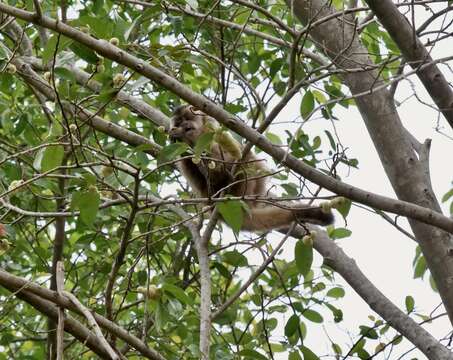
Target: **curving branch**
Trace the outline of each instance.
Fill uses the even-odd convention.
[[[42,287],[36,283],[20,277],[11,274],[0,268],[0,285],[15,293],[16,296],[28,302],[34,306],[35,300],[39,310],[47,315],[57,319],[57,308],[55,307],[48,309],[49,305],[56,304],[70,310],[82,315],[80,311],[68,298],[59,296],[57,292]],[[165,360],[165,358],[156,351],[149,348],[146,344],[126,330],[120,327],[113,322],[94,312],[91,312],[97,324],[110,333],[121,339],[137,350],[143,356],[149,359],[156,360]],[[96,353],[106,354],[105,358],[109,358],[107,353],[101,347],[95,335],[89,331],[79,332],[83,335],[77,338],[82,342],[87,341],[87,345],[93,343],[93,347],[98,350]],[[65,319],[65,329],[70,332],[75,336],[71,329],[68,330],[66,327],[70,322],[70,318]],[[46,309],[42,308],[45,304]]]

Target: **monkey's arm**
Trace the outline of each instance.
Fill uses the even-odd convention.
[[[207,185],[206,176],[202,173],[197,165],[193,163],[191,159],[185,159],[177,163],[178,167],[185,178],[194,192],[199,196],[203,197],[207,197],[208,186]]]
[[[207,117],[204,121],[204,131],[214,133],[214,143],[213,145],[217,144],[221,148],[224,153],[229,155],[228,157],[235,161],[241,160],[242,154],[242,146],[226,129],[222,129],[216,122]]]
[[[233,159],[237,161],[242,158],[242,148],[240,143],[227,131],[222,130],[218,130],[214,136],[214,140],[217,142],[224,152],[228,153]]]

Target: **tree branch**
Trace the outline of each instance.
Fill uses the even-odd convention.
[[[115,352],[105,338],[102,332],[92,314],[72,293],[65,291],[64,290],[63,295],[67,297],[85,317],[88,323],[93,330],[98,339],[99,343],[105,350],[109,355],[112,360],[119,360],[120,356]]]
[[[40,301],[46,301],[42,304],[47,304],[47,308],[50,302],[64,307],[79,314],[81,314],[75,305],[66,297],[61,297],[54,291],[49,290],[23,278],[10,274],[2,269],[0,269],[0,285],[15,293],[18,297],[25,293]],[[126,330],[120,327],[113,322],[98,314],[93,312],[94,319],[101,327],[124,341],[137,350],[144,357],[154,360],[165,360],[164,357],[154,350],[149,348],[146,344]],[[92,333],[87,330],[89,334],[78,337],[81,342],[90,341],[86,344],[90,345],[94,341],[95,348],[101,353],[105,354],[105,358],[109,358],[107,353],[100,347],[97,339]],[[65,320],[65,329],[71,329],[74,320],[67,318]],[[55,307],[54,310],[49,310],[46,314],[57,319],[57,310]],[[75,336],[70,330],[66,330],[68,331]]]

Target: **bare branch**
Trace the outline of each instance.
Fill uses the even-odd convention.
[[[64,296],[70,299],[70,300],[76,307],[85,317],[87,319],[88,323],[96,335],[98,340],[101,345],[110,356],[114,360],[119,360],[120,356],[115,352],[105,338],[102,332],[92,314],[71,292],[64,291]]]

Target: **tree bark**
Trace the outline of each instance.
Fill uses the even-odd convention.
[[[453,128],[453,91],[450,85],[436,64],[433,63],[427,66],[420,67],[433,61],[428,51],[416,35],[416,31],[407,20],[405,16],[401,14],[393,2],[389,0],[365,0],[373,12],[398,46],[407,62],[414,70],[418,69],[417,74],[429,94],[444,116],[451,127]]]

